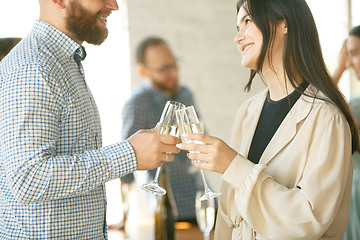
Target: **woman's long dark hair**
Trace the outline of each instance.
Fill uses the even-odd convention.
[[[251,70],[250,77],[245,89],[249,92],[253,80],[256,74],[261,73],[265,57],[268,50],[271,51],[277,24],[281,21],[285,20],[287,27],[287,37],[284,55],[284,63],[285,73],[294,89],[300,84],[295,79],[300,77],[303,80],[314,86],[328,97],[342,112],[345,116],[349,124],[352,136],[352,152],[359,151],[359,138],[357,124],[344,97],[338,89],[327,70],[322,53],[317,28],[313,16],[305,0],[240,0],[237,4],[237,13],[242,5],[262,33],[263,39],[263,43],[257,66],[257,70]],[[316,97],[315,92],[312,97]]]

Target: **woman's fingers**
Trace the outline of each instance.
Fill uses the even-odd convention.
[[[212,171],[214,170],[211,168],[209,163],[204,161],[199,161],[193,160],[192,163],[195,167],[205,170]]]
[[[183,150],[189,151],[188,155],[189,159],[193,160],[193,164],[197,167],[203,169],[217,172],[222,174],[224,172],[235,157],[237,153],[235,150],[228,146],[225,142],[218,138],[202,134],[189,134],[185,135],[181,135],[188,141],[201,142],[204,144],[190,143],[184,143],[178,144],[175,146]]]
[[[212,157],[208,154],[206,154],[199,152],[192,152],[194,151],[187,153],[188,158],[194,161],[205,162],[207,162],[211,160],[210,157]]]
[[[176,147],[182,150],[188,151],[191,152],[195,152],[208,153],[209,149],[209,146],[207,144],[195,143],[179,143],[181,144],[177,144]]]
[[[200,141],[207,144],[211,144],[215,143],[218,139],[218,138],[203,134],[197,133],[190,133],[186,134],[182,134],[182,138],[184,138],[190,140],[195,140]]]

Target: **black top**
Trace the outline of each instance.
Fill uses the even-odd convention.
[[[308,86],[308,82],[303,82],[299,87],[290,94],[282,99],[277,101],[270,100],[269,92],[263,106],[261,114],[256,128],[250,148],[248,156],[249,160],[256,164],[259,162],[260,158],[268,144],[277,130],[281,123],[284,119],[292,107],[296,102],[299,98],[304,90]]]

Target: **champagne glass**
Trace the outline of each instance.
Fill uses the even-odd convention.
[[[200,123],[195,110],[193,106],[190,106],[183,109],[179,109],[176,113],[176,117],[179,124],[180,132],[181,134],[188,133],[203,133]],[[199,201],[207,200],[211,198],[213,198],[218,197],[222,193],[218,193],[212,192],[208,186],[202,169],[200,169],[200,171],[205,190],[204,195],[200,197]],[[187,143],[193,143],[202,144],[202,142],[198,141],[191,140],[181,137],[182,142]]]
[[[178,110],[185,108],[185,105],[181,103],[173,101],[168,101],[165,106],[160,119],[159,131],[157,132],[160,134],[167,134],[175,136],[178,136],[178,128],[175,113]],[[166,194],[166,190],[162,188],[158,185],[158,178],[160,173],[161,167],[158,167],[155,176],[154,180],[150,183],[148,184],[144,184],[140,187],[144,190],[152,193],[156,195],[164,195]]]
[[[212,229],[214,225],[215,217],[215,200],[214,198],[210,198],[205,200],[199,200],[199,199],[204,193],[201,191],[197,191],[196,196],[195,204],[196,216],[197,223],[200,230],[201,231],[202,231],[204,236],[204,240],[209,240],[209,236]]]

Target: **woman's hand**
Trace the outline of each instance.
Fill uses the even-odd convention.
[[[189,151],[188,155],[189,159],[193,160],[193,164],[197,167],[206,170],[217,172],[223,174],[237,154],[235,150],[231,148],[223,141],[221,139],[203,134],[195,134],[194,133],[190,134],[182,135],[182,139],[200,141],[204,144],[188,143],[183,143],[175,145],[180,149]]]

